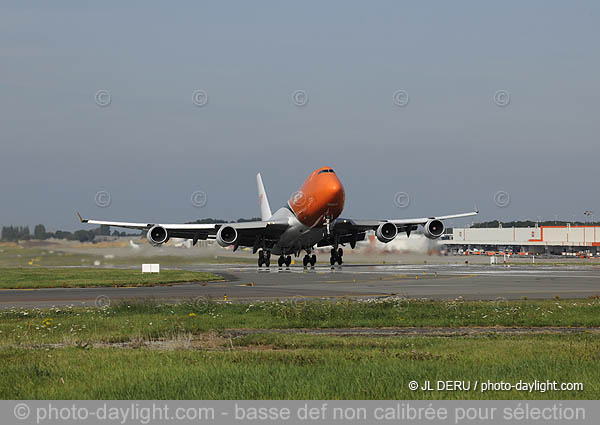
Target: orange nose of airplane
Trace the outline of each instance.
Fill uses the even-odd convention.
[[[310,227],[322,224],[327,218],[334,219],[340,216],[343,209],[345,200],[345,194],[343,186],[334,171],[329,167],[323,167],[312,173],[303,184],[299,191],[293,194],[289,201],[289,205],[301,222]]]

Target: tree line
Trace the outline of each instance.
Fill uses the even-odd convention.
[[[252,218],[240,218],[237,220],[230,221],[221,219],[208,218],[200,219],[192,222],[188,222],[185,224],[206,224],[229,223],[242,223],[256,221],[261,221],[261,217],[256,217]]]
[[[41,240],[54,239],[71,240],[83,242],[92,242],[98,236],[139,236],[129,234],[125,232],[111,231],[109,226],[103,225],[97,228],[88,230],[78,230],[73,232],[58,230],[55,232],[48,232],[43,224],[37,224],[32,234],[28,226],[3,226],[1,233],[1,241],[14,242],[30,240]]]

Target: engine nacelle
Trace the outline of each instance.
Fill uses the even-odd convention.
[[[226,247],[235,244],[238,238],[238,234],[235,228],[231,226],[223,226],[219,228],[216,236],[216,240],[218,244],[222,247]]]
[[[441,220],[433,219],[428,220],[423,226],[423,232],[425,236],[429,239],[436,239],[440,237],[444,233],[445,227]]]
[[[390,222],[386,222],[379,225],[375,233],[377,238],[381,242],[386,243],[390,242],[397,236],[398,232],[396,225]]]
[[[149,229],[147,233],[147,238],[151,245],[156,247],[160,246],[165,243],[169,240],[167,229],[161,226],[156,225]]]

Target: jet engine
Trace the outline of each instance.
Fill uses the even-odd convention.
[[[436,239],[440,237],[444,233],[445,227],[442,221],[435,219],[429,219],[423,226],[423,232],[425,236],[429,239]]]
[[[386,222],[379,225],[375,233],[377,238],[380,242],[387,243],[393,240],[397,235],[398,231],[396,225],[390,222]]]
[[[238,234],[235,228],[228,226],[223,226],[219,228],[216,236],[216,240],[218,244],[222,247],[226,247],[231,245],[235,243],[238,238]]]
[[[168,231],[163,227],[158,225],[154,225],[147,233],[147,238],[151,245],[156,247],[160,246],[165,243],[169,240]]]

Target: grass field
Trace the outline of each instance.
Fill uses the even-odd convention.
[[[203,251],[198,251],[198,255],[177,255],[178,251],[171,251],[167,254],[161,253],[158,249],[153,255],[138,255],[131,252],[126,255],[106,256],[91,252],[84,245],[74,252],[64,251],[70,246],[52,245],[41,247],[26,247],[12,243],[0,243],[0,267],[35,267],[39,266],[46,267],[69,266],[90,266],[97,262],[104,266],[138,266],[143,263],[158,263],[164,266],[174,266],[194,264],[203,264],[256,263],[255,257],[224,255],[201,255]]]
[[[404,300],[400,299],[327,302],[273,302],[254,304],[233,304],[196,299],[174,305],[155,302],[123,302],[99,308],[12,309],[0,312],[0,398],[85,399],[355,399],[490,398],[597,399],[600,395],[600,334],[594,333],[533,335],[500,335],[494,333],[494,326],[600,326],[600,303],[599,299],[575,300],[488,302]],[[321,328],[355,326],[487,326],[490,332],[473,336],[436,337],[432,336],[397,336],[393,337],[280,334],[275,328]],[[407,384],[412,381],[449,380],[527,382],[552,380],[584,383],[583,391],[557,392],[482,392],[477,391],[439,392],[410,391]],[[253,334],[234,331],[241,329],[265,329]]]
[[[339,337],[265,334],[251,336],[233,340],[213,341],[204,348],[185,349],[185,344],[164,349],[132,348],[103,348],[77,347],[34,350],[14,347],[0,349],[3,366],[0,370],[0,398],[7,399],[598,399],[600,395],[600,340],[597,335],[559,336],[552,335],[508,337],[486,336],[467,338],[398,337],[390,338],[362,337]],[[549,392],[490,391],[483,393],[473,387],[474,380],[498,382],[538,381],[579,382],[584,384],[583,391]],[[418,382],[442,380],[472,381],[470,391],[409,391],[408,383],[414,380]]]
[[[107,269],[89,268],[53,268],[32,267],[28,268],[0,268],[0,289],[15,288],[19,289],[26,288],[80,287],[117,286],[143,286],[189,282],[203,282],[221,280],[221,277],[211,273],[173,270],[162,270],[160,274],[142,274],[140,270]]]
[[[240,304],[200,298],[172,304],[150,300],[118,302],[103,307],[19,308],[0,310],[0,399],[468,399],[598,399],[600,395],[600,334],[595,332],[571,334],[507,335],[497,333],[499,327],[600,327],[600,298],[572,300],[468,301],[461,300],[439,301],[396,298],[328,301],[281,301]],[[0,268],[0,288],[154,285],[220,279],[209,273],[164,270],[158,275],[143,275],[137,270],[38,267],[55,261],[80,261],[80,257],[55,253],[19,268]],[[408,382],[419,382],[443,380],[510,382],[554,381],[583,383],[583,390],[562,392],[477,391],[410,391]],[[478,327],[484,330],[469,336],[348,336],[284,334],[277,329],[356,328],[409,327]]]
[[[226,303],[200,299],[174,304],[146,301],[121,302],[102,308],[69,307],[48,309],[13,309],[0,311],[0,345],[52,343],[61,342],[79,343],[116,342],[135,340],[171,339],[183,335],[243,328],[266,329],[291,328],[401,327],[491,327],[531,327],[535,326],[600,327],[600,300],[488,301],[440,301],[397,299],[393,298],[358,301],[262,302],[251,304]]]

